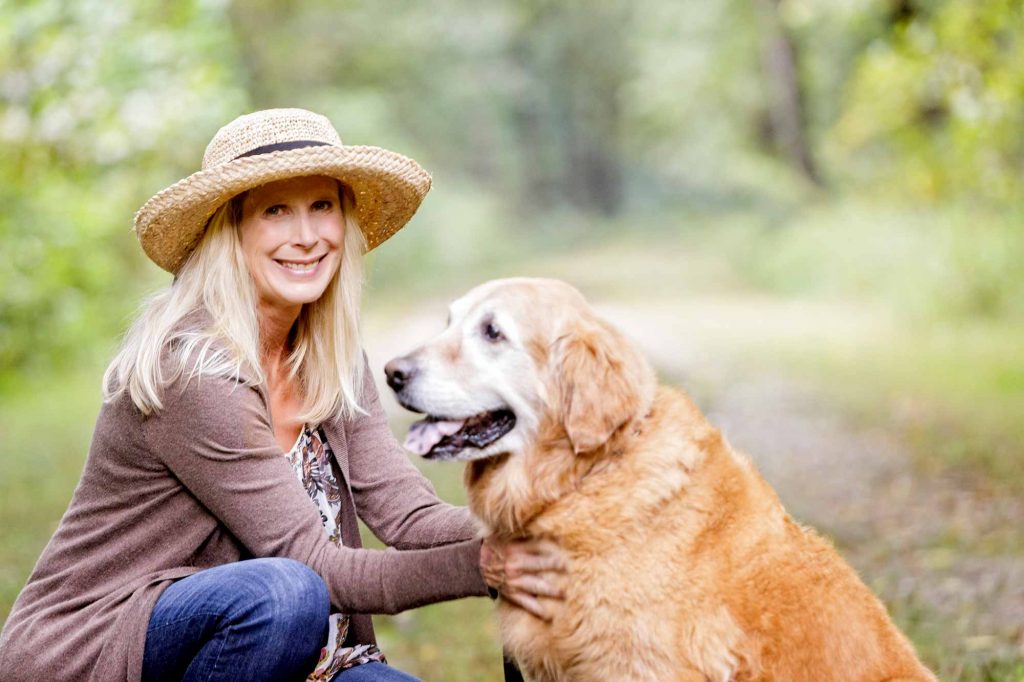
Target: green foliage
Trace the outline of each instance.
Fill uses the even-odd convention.
[[[836,147],[844,158],[859,157],[871,164],[870,174],[918,196],[936,200],[956,196],[977,196],[989,199],[1018,201],[1023,187],[1020,173],[1024,158],[1024,6],[1016,0],[947,0],[924,3],[919,12],[895,18],[859,57],[847,88],[845,103],[834,130]]]
[[[32,2],[0,15],[0,139],[6,150],[0,162],[0,193],[5,209],[0,215],[0,236],[6,248],[0,272],[0,365],[3,375],[77,359],[81,349],[107,343],[120,330],[136,299],[123,294],[152,279],[155,268],[145,267],[130,232],[132,214],[154,190],[194,166],[207,131],[245,108],[246,94],[238,87],[231,69],[230,41],[221,12],[201,3],[159,4],[86,2]]]
[[[781,216],[766,212],[744,213],[721,223],[720,239],[738,241],[732,254],[742,260],[742,270],[755,286],[792,295],[836,296],[851,300],[870,301],[893,308],[901,315],[927,322],[984,318],[1024,318],[1024,273],[1019,266],[1024,258],[1024,232],[1018,228],[1024,217],[1017,209],[962,204],[908,208],[903,204],[850,196],[837,201],[798,205],[784,210]]]

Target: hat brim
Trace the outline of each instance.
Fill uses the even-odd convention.
[[[294,177],[317,175],[337,178],[353,191],[357,216],[369,249],[373,249],[401,229],[415,213],[431,185],[430,175],[412,159],[378,147],[321,145],[240,158],[190,175],[152,197],[136,213],[134,223],[136,233],[146,255],[163,269],[175,274],[200,241],[212,214],[227,201],[246,190],[274,181]]]

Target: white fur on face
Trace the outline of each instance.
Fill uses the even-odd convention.
[[[510,432],[482,449],[466,448],[453,458],[459,460],[468,460],[521,451],[527,441],[536,431],[538,415],[546,398],[546,392],[534,360],[528,351],[514,312],[502,304],[501,297],[493,296],[494,282],[471,291],[451,305],[448,326],[443,332],[408,356],[416,363],[416,374],[400,394],[400,402],[408,408],[440,418],[457,420],[496,410],[510,409],[516,417],[516,425]]]

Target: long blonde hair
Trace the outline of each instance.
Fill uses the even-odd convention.
[[[188,371],[188,379],[205,375],[232,377],[253,386],[267,381],[260,362],[260,333],[257,315],[257,295],[242,252],[239,232],[243,194],[222,205],[212,216],[201,241],[177,273],[173,283],[144,302],[103,377],[103,399],[108,402],[127,391],[137,408],[146,416],[162,408],[162,388]],[[289,379],[297,380],[304,401],[298,420],[314,423],[363,413],[356,394],[364,376],[359,331],[359,310],[366,242],[358,223],[350,190],[339,184],[339,195],[346,223],[341,266],[318,301],[304,305],[292,331],[292,349],[287,360]],[[207,329],[179,324],[183,318],[205,308],[213,322]],[[160,360],[167,346],[174,350],[171,376],[165,376]]]

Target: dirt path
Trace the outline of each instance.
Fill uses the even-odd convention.
[[[757,345],[784,342],[789,335],[826,334],[849,341],[869,332],[873,321],[852,311],[765,300],[705,300],[675,301],[595,301],[597,309],[637,341],[665,380],[687,389],[735,447],[749,453],[795,518],[826,532],[901,620],[913,624],[912,638],[939,649],[952,649],[980,659],[1024,657],[1024,553],[1006,550],[1022,535],[1017,525],[1024,516],[1022,500],[991,495],[949,475],[924,476],[913,467],[910,449],[896,434],[858,424],[814,386],[780,374],[777,369],[757,368]],[[445,304],[439,301],[367,320],[366,331],[372,366],[379,369],[388,358],[407,351],[441,329]],[[387,395],[389,409],[398,409]]]

